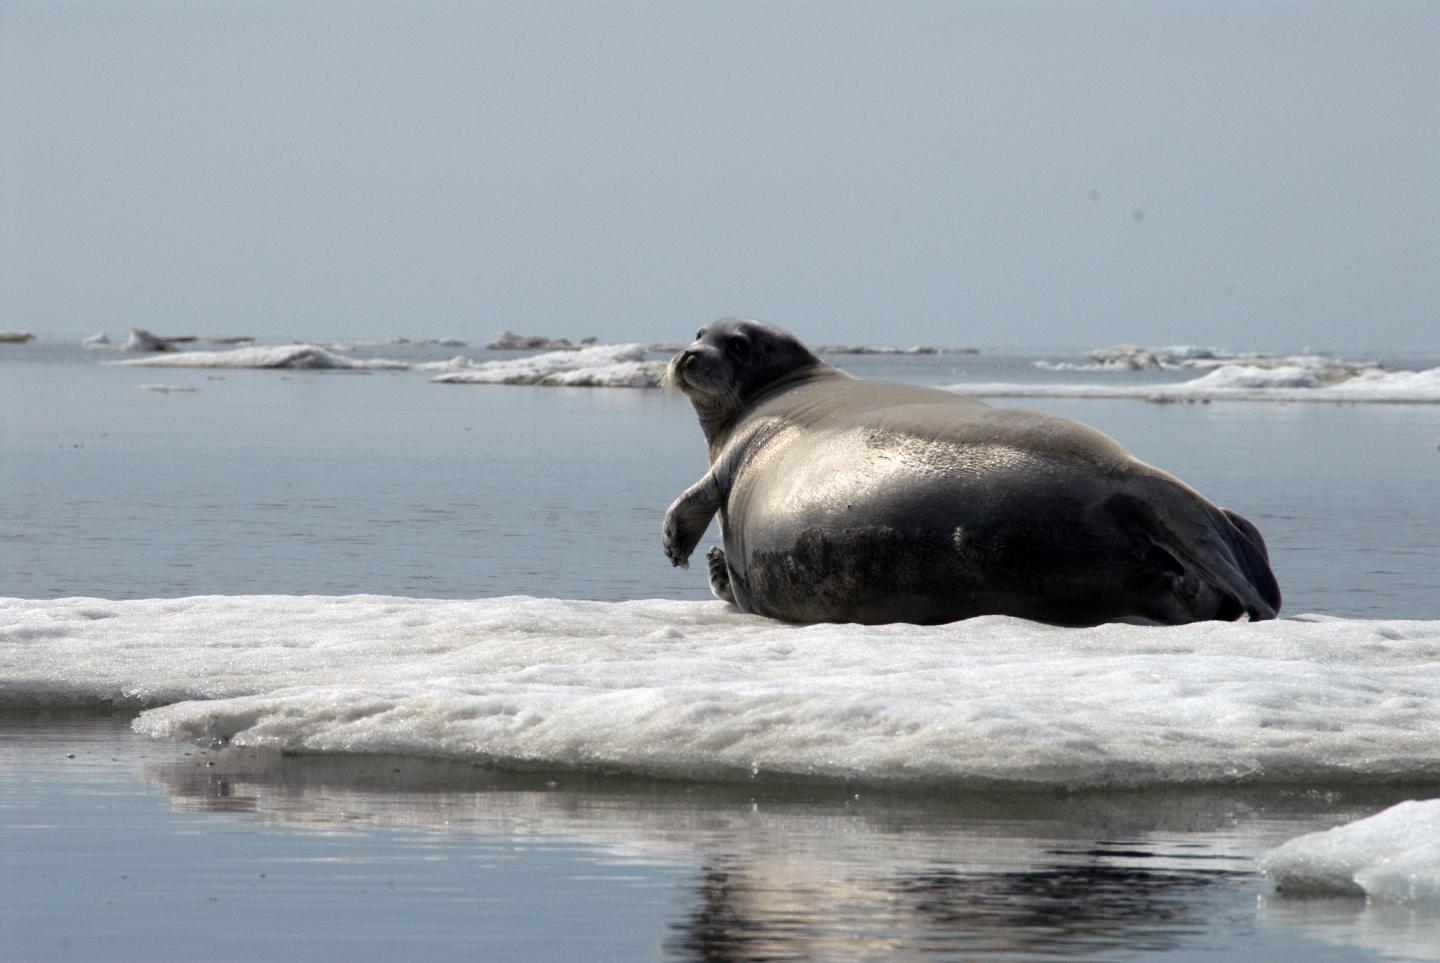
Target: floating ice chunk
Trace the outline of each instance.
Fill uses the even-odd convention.
[[[1161,402],[1220,400],[1285,402],[1296,401],[1340,403],[1440,403],[1440,368],[1418,371],[1392,371],[1368,366],[1331,363],[1327,365],[1258,366],[1250,364],[1226,364],[1192,380],[1171,384],[1090,384],[990,383],[956,384],[947,386],[950,390],[985,397],[1129,398]]]
[[[355,359],[309,344],[261,346],[219,351],[188,351],[115,363],[129,366],[257,369],[334,369],[409,370],[413,365],[408,362],[383,359]]]
[[[1402,802],[1375,815],[1331,830],[1300,836],[1265,854],[1260,861],[1261,871],[1272,878],[1281,892],[1294,895],[1364,895],[1383,901],[1440,903],[1440,799]]]
[[[1087,358],[1101,368],[1111,368],[1123,370],[1159,370],[1162,366],[1161,359],[1155,352],[1135,344],[1121,344],[1107,348],[1093,350],[1087,353]]]
[[[1060,371],[1126,371],[1135,370],[1126,365],[1117,366],[1106,362],[1085,362],[1053,361],[1041,359],[1032,362],[1032,366],[1041,370]]]
[[[942,353],[939,347],[919,345],[911,346],[875,346],[853,345],[822,345],[815,349],[815,354],[828,355],[931,355]]]
[[[538,335],[520,335],[503,329],[494,339],[484,346],[490,350],[575,350],[596,345],[598,339],[592,336],[581,339],[578,343],[565,338],[554,338]]]
[[[1319,388],[1323,383],[1319,374],[1315,369],[1299,366],[1262,367],[1247,365],[1225,365],[1181,386],[1187,391],[1203,392],[1214,390],[1290,388]]]
[[[822,355],[899,355],[903,356],[949,354],[979,354],[978,349],[961,347],[944,347],[923,345],[905,346],[861,345],[824,345],[815,349],[815,353]]]
[[[1440,727],[1440,621],[1286,620],[1165,627],[1118,625],[1076,630],[993,616],[942,626],[790,625],[736,613],[718,602],[643,601],[608,603],[522,598],[451,601],[358,597],[212,597],[109,602],[91,599],[0,600],[0,705],[123,703],[158,707],[138,718],[137,729],[156,736],[321,752],[398,752],[547,768],[597,768],[682,777],[749,779],[752,772],[801,777],[955,785],[1080,786],[1379,780],[1440,777],[1440,742],[1415,737]]]
[[[157,336],[145,329],[139,328],[132,328],[122,350],[129,352],[167,352],[175,350],[170,340]]]
[[[819,346],[813,349],[818,355],[884,355],[905,356],[951,354],[978,354],[980,349],[967,347],[949,347],[922,345],[904,346],[831,344]],[[682,342],[664,341],[651,343],[646,347],[653,352],[674,354],[684,350],[688,345]]]
[[[1337,396],[1344,396],[1346,400],[1362,400],[1371,395],[1378,400],[1383,398],[1440,401],[1440,367],[1421,371],[1395,371],[1371,370],[1362,372],[1350,379],[1334,385],[1333,390]]]
[[[6,331],[0,330],[0,343],[18,343],[22,344],[27,343],[36,337],[33,333],[26,331]]]
[[[82,345],[86,348],[107,348],[111,347],[112,343],[106,332],[99,332],[84,339]]]
[[[601,387],[657,387],[665,369],[665,362],[646,360],[647,347],[643,343],[595,346],[576,350],[557,351],[514,360],[489,362],[438,376],[432,381],[448,384],[521,384],[551,386]]]
[[[1136,344],[1119,344],[1112,347],[1092,350],[1086,353],[1088,361],[1084,363],[1037,361],[1034,366],[1047,370],[1123,371],[1145,371],[1191,369],[1207,369],[1237,364],[1260,368],[1297,367],[1333,369],[1337,380],[1341,374],[1348,377],[1358,372],[1378,367],[1372,363],[1343,361],[1328,355],[1320,354],[1281,355],[1256,352],[1231,352],[1220,349],[1183,345],[1150,348]]]

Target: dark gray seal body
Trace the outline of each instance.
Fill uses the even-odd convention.
[[[1040,413],[995,409],[975,399],[939,389],[860,380],[821,362],[788,332],[755,321],[728,319],[701,330],[692,346],[672,360],[666,381],[691,397],[709,444],[710,470],[669,507],[661,533],[666,555],[684,567],[715,513],[720,513],[724,550],[711,550],[711,588],[742,610],[795,622],[939,623],[985,614],[1005,614],[1064,624],[1092,624],[1134,616],[1172,624],[1211,619],[1274,618],[1281,600],[1262,537],[1250,522],[1215,505],[1174,477],[1140,461],[1104,434],[1069,419]]]

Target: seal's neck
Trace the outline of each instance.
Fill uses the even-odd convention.
[[[692,397],[691,399],[708,446],[709,462],[713,464],[726,444],[735,425],[757,405],[799,385],[816,379],[833,377],[848,378],[852,376],[823,362],[817,361],[795,369],[739,398],[737,404],[733,398],[724,400],[706,397]]]
[[[732,406],[722,406],[712,402],[708,399],[692,398],[692,404],[695,410],[707,444],[709,456],[709,463],[713,464],[728,438],[731,429],[740,411]]]

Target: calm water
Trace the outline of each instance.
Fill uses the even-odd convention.
[[[1276,898],[1253,868],[1256,854],[1291,836],[1369,814],[1400,798],[1440,795],[1440,786],[1338,793],[1321,786],[1268,791],[940,798],[872,795],[862,787],[716,786],[510,775],[421,760],[285,758],[151,743],[129,733],[126,719],[13,717],[0,724],[0,956],[8,959],[301,958],[798,958],[1003,958],[1348,959],[1440,957],[1440,923],[1433,912]],[[651,391],[432,386],[421,373],[217,372],[99,367],[97,356],[41,344],[0,351],[0,594],[25,597],[357,592],[457,598],[511,594],[606,599],[706,596],[702,573],[671,570],[658,549],[658,523],[668,502],[703,471],[703,445],[687,403]],[[1081,418],[1255,522],[1267,536],[1288,611],[1359,617],[1439,618],[1440,407],[1214,404],[1026,400],[1022,405]],[[985,356],[839,359],[856,373],[928,383],[1037,379],[1027,359]],[[138,389],[156,382],[199,389],[170,395]]]

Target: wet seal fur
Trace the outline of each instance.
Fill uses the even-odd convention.
[[[672,563],[684,568],[715,513],[719,512],[724,549],[712,548],[708,560],[712,592],[744,611],[794,622],[939,623],[985,614],[1003,614],[1062,624],[1087,625],[1134,616],[1169,625],[1211,619],[1274,619],[1282,601],[1261,534],[1247,519],[1216,506],[1178,479],[1140,461],[1101,432],[1057,415],[994,408],[976,399],[941,389],[859,380],[823,362],[785,330],[751,320],[726,319],[701,329],[693,343],[670,362],[664,383],[690,397],[709,447],[710,470],[671,504],[662,525],[662,544]]]

